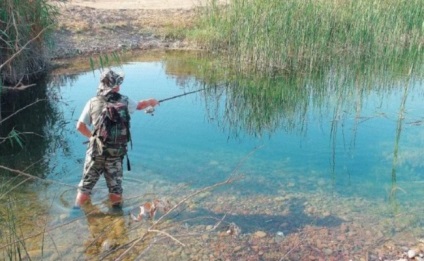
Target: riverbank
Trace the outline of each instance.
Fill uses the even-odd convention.
[[[195,44],[182,38],[178,34],[179,30],[193,26],[194,18],[199,7],[206,4],[189,0],[177,1],[173,0],[169,1],[142,0],[134,1],[110,1],[106,0],[88,1],[76,0],[78,1],[51,1],[52,4],[58,7],[57,28],[54,34],[54,45],[48,56],[53,60],[58,60],[112,52],[131,50],[186,50],[199,49]]]

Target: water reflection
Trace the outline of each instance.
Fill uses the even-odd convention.
[[[17,143],[17,139],[7,139],[0,143],[0,164],[9,168],[26,171],[37,177],[45,177],[49,175],[49,155],[55,152],[55,150],[60,148],[66,150],[67,146],[66,141],[60,138],[64,135],[61,126],[66,123],[57,107],[57,103],[59,98],[55,92],[49,88],[49,79],[46,78],[39,81],[36,86],[20,91],[9,91],[1,95],[1,104],[2,108],[0,136],[4,138],[9,136],[10,132],[16,132],[19,137]],[[8,173],[4,170],[0,170],[2,176]]]
[[[335,134],[338,124],[350,117],[354,117],[357,125],[369,115],[362,115],[368,100],[375,99],[374,103],[384,103],[391,94],[396,94],[406,85],[410,86],[409,92],[416,93],[422,75],[411,75],[402,72],[410,67],[396,69],[401,71],[390,72],[378,70],[369,72],[367,67],[353,68],[346,64],[337,64],[327,69],[325,68],[313,74],[285,75],[274,77],[255,75],[241,75],[237,76],[228,72],[228,68],[207,67],[207,74],[205,84],[201,87],[206,89],[209,109],[213,109],[211,117],[219,119],[220,125],[226,128],[236,137],[240,132],[255,136],[273,133],[282,128],[286,131],[297,132],[301,135],[306,132],[311,121],[311,117],[321,117],[321,121],[331,120],[332,134]],[[218,103],[225,97],[221,108]]]
[[[125,217],[124,212],[121,208],[111,209],[106,212],[101,211],[100,208],[90,202],[82,208],[87,222],[88,230],[91,234],[84,243],[85,250],[84,251],[84,258],[80,257],[76,259],[95,259],[99,258],[102,259],[111,254],[116,254],[118,248],[128,242],[127,222]]]
[[[422,87],[422,74],[420,70],[416,74],[412,69],[415,65],[412,59],[411,64],[403,63],[397,66],[386,66],[385,64],[359,65],[340,63],[317,70],[310,74],[304,74],[273,77],[264,77],[253,75],[242,75],[238,77],[228,72],[228,68],[216,67],[208,68],[208,72],[219,75],[217,83],[208,78],[206,86],[207,97],[205,97],[209,118],[215,119],[222,128],[228,131],[231,137],[239,137],[240,135],[267,136],[275,142],[275,136],[281,135],[281,129],[291,138],[301,136],[299,143],[306,147],[302,151],[311,153],[318,160],[324,152],[329,162],[328,171],[337,189],[341,190],[355,179],[373,175],[374,169],[382,161],[379,156],[381,143],[386,143],[388,138],[393,137],[389,132],[395,132],[395,142],[392,146],[393,154],[392,170],[387,172],[385,183],[392,188],[383,192],[393,202],[400,187],[397,185],[396,170],[399,166],[399,149],[402,130],[406,122],[421,122],[422,117],[408,112],[419,110],[423,105],[418,101],[423,94]],[[309,147],[304,145],[307,139],[326,139],[319,143],[319,147]],[[304,159],[299,159],[295,164],[305,164]],[[288,141],[282,141],[280,146],[286,146]],[[376,192],[374,188],[370,193],[375,196]],[[293,149],[293,145],[289,145],[289,149]],[[357,183],[364,184],[364,180]],[[397,126],[392,123],[397,121]]]
[[[40,190],[46,188],[49,183],[38,182],[51,174],[51,166],[55,166],[55,162],[52,162],[52,157],[59,149],[64,151],[68,148],[67,141],[63,139],[63,131],[62,126],[66,123],[57,106],[59,98],[54,90],[49,88],[49,78],[43,78],[34,86],[24,90],[3,92],[1,98],[0,137],[2,138],[0,144],[0,177],[1,181],[0,190],[0,217],[0,229],[2,233],[0,243],[2,251],[1,259],[8,255],[8,259],[21,258],[30,254],[20,253],[27,245],[31,245],[35,248],[40,247],[47,221],[46,213],[51,205],[48,201],[38,200]],[[15,133],[18,137],[10,139],[10,133]],[[22,238],[27,238],[26,243],[22,242]]]

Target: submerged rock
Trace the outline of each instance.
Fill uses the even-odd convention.
[[[258,231],[254,233],[254,237],[258,238],[262,238],[266,237],[267,233],[266,235],[266,232],[262,231]]]
[[[409,258],[414,258],[417,254],[415,250],[411,249],[407,252],[408,259]]]

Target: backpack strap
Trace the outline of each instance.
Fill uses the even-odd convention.
[[[126,153],[127,163],[127,170],[130,171],[131,171],[131,167],[130,162],[128,155],[128,153]]]
[[[128,98],[127,96],[123,96],[119,94],[120,95],[119,98],[123,100],[127,105],[126,110],[127,116],[130,120],[131,118],[128,108]],[[130,122],[129,120],[127,128],[128,132],[128,144],[129,142],[131,146],[131,150],[133,148],[132,139],[132,137],[130,129]]]
[[[94,128],[92,133],[92,137],[97,137],[99,129],[99,120],[103,111],[104,106],[106,106],[107,102],[107,100],[105,96],[101,95],[97,95],[94,100],[92,101],[96,103],[95,107],[98,112],[97,117],[98,118],[93,119],[93,124]]]
[[[121,99],[122,95],[120,93],[114,92],[111,92],[107,93],[107,94],[103,96],[104,95],[97,95],[102,97],[108,102],[115,102]]]

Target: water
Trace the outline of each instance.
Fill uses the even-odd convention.
[[[126,203],[122,213],[115,213],[108,207],[106,185],[102,179],[96,186],[90,211],[72,210],[77,185],[82,173],[86,139],[75,131],[76,122],[86,101],[95,95],[99,77],[98,71],[75,74],[71,80],[49,84],[49,96],[59,97],[53,105],[55,118],[43,128],[53,131],[52,138],[43,140],[46,147],[40,150],[41,156],[35,157],[43,167],[39,172],[29,167],[27,172],[48,178],[49,182],[35,180],[12,195],[16,198],[14,213],[25,222],[25,234],[35,236],[26,243],[32,255],[49,259],[67,256],[73,259],[90,259],[138,237],[143,226],[130,224],[129,212],[137,213],[137,206],[155,198],[165,198],[175,204],[195,191],[241,175],[242,179],[210,190],[184,203],[173,220],[189,226],[212,225],[224,215],[226,223],[235,223],[245,235],[259,230],[271,234],[295,234],[312,223],[320,227],[338,228],[345,222],[371,224],[377,220],[393,221],[393,217],[407,213],[407,217],[396,221],[395,228],[382,222],[379,232],[390,238],[406,227],[410,237],[417,239],[423,233],[419,219],[423,210],[420,204],[423,194],[421,187],[424,181],[422,148],[424,144],[422,125],[424,85],[414,78],[397,83],[390,87],[374,87],[356,96],[354,88],[342,93],[326,90],[313,95],[306,90],[288,96],[283,90],[280,105],[264,98],[263,94],[249,93],[247,81],[235,91],[225,84],[206,84],[191,70],[184,71],[184,60],[177,59],[131,62],[115,69],[125,71],[125,80],[121,88],[122,93],[136,100],[153,97],[163,99],[204,87],[206,90],[163,102],[152,115],[137,110],[132,116],[132,148],[129,153],[132,170],[125,172],[123,184]],[[93,244],[102,234],[104,224],[112,224],[111,233],[99,243]],[[42,226],[49,232],[49,239],[40,239],[34,231]],[[259,104],[249,101],[249,96],[259,97]],[[205,216],[213,218],[200,221],[186,221]],[[10,241],[5,241],[2,249],[10,251]],[[45,253],[40,253],[40,241],[45,245]],[[26,169],[18,165],[15,169]]]

